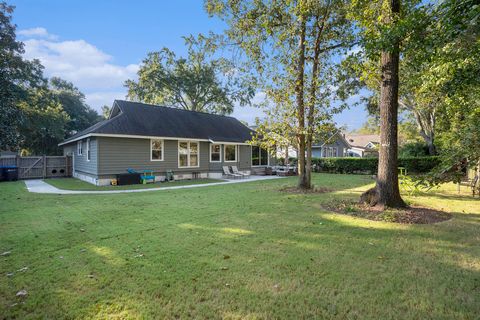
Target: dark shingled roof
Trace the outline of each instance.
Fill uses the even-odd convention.
[[[120,100],[114,100],[113,108],[118,107],[121,111],[109,119],[100,122],[78,133],[61,143],[65,144],[79,137],[89,134],[109,134],[163,137],[194,139],[209,139],[215,141],[243,143],[250,140],[254,131],[250,129],[235,118],[226,116],[190,111],[168,107],[140,103]]]

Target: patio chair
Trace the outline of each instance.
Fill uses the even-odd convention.
[[[238,178],[242,178],[244,176],[242,175],[233,173],[229,170],[228,166],[223,166],[223,175],[227,177],[230,177],[234,179]]]
[[[237,174],[241,175],[246,178],[249,178],[250,176],[251,175],[247,173],[243,173],[238,170],[237,166],[231,166],[231,171],[232,169],[233,174]]]

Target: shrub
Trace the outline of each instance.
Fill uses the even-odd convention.
[[[399,148],[399,157],[419,157],[428,156],[429,154],[429,149],[427,144],[422,142],[411,142],[403,145]]]
[[[347,157],[343,158],[316,158],[312,159],[312,162],[315,166],[315,171],[320,172],[343,173],[358,173],[373,174],[377,172],[378,164],[378,158],[350,158]],[[406,168],[407,173],[426,173],[432,170],[440,162],[438,157],[406,157],[398,159],[398,166]]]

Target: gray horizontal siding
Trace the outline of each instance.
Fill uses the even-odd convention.
[[[344,150],[349,148],[349,147],[342,139],[338,139],[333,142],[328,144],[323,145],[323,147],[333,147],[337,149],[337,157],[344,157],[345,155]],[[318,158],[322,157],[321,153],[321,149],[320,145],[314,146],[312,148],[312,157],[314,157]]]
[[[104,175],[125,173],[128,167],[137,170],[152,170],[156,173],[163,173],[168,170],[176,172],[190,172],[194,171],[209,172],[209,142],[200,142],[199,146],[200,150],[199,162],[200,166],[193,168],[178,168],[178,140],[164,140],[164,161],[150,161],[150,139],[124,138],[99,137],[99,166],[98,175]]]
[[[251,167],[251,146],[247,145],[237,145],[237,162],[224,162],[224,144],[221,147],[221,162],[209,162],[209,170],[212,172],[223,172],[222,166],[237,166],[241,170],[249,170]],[[209,156],[210,158],[210,153]]]
[[[82,142],[83,155],[77,155],[77,141],[64,146],[63,151],[63,155],[73,155],[73,160],[74,170],[77,171],[94,175],[98,175],[98,139],[94,137],[90,137],[90,161],[87,161],[87,139],[81,140]]]

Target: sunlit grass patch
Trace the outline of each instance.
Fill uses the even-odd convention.
[[[411,203],[451,212],[454,218],[441,223],[426,225],[409,225],[370,220],[327,210],[325,205],[334,201],[354,202],[373,182],[369,176],[314,174],[313,181],[316,186],[330,188],[332,192],[324,193],[292,194],[279,191],[284,186],[295,187],[296,177],[283,179],[213,187],[148,193],[99,195],[45,195],[28,193],[22,182],[0,183],[0,253],[11,252],[0,260],[0,318],[95,318],[214,319],[218,318],[245,319],[315,319],[390,319],[397,318],[474,319],[480,312],[478,300],[478,276],[480,269],[480,201],[464,193],[458,195],[452,187],[405,198]],[[20,290],[27,290],[27,296],[15,297]]]

